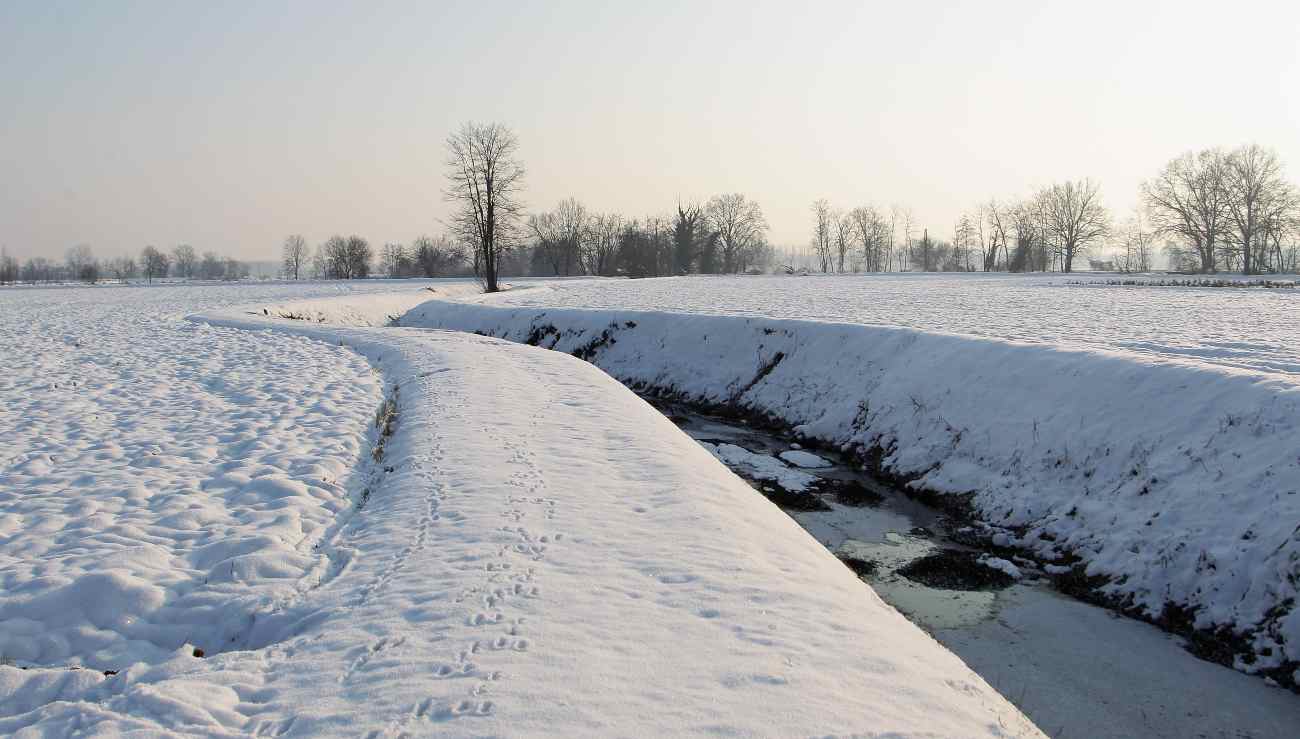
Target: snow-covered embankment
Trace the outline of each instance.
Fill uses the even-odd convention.
[[[999,527],[994,542],[1033,552],[1074,584],[1173,628],[1217,634],[1216,649],[1232,643],[1237,667],[1293,681],[1300,654],[1300,610],[1294,609],[1300,572],[1300,389],[1283,378],[1114,352],[1073,350],[895,328],[782,320],[615,310],[510,308],[431,301],[401,318],[401,325],[471,331],[577,354],[633,387],[675,393],[697,402],[725,405],[791,425],[797,434],[878,460],[881,471],[905,479],[912,488],[968,500],[978,518]]]
[[[366,325],[386,323],[385,313],[342,299],[315,306],[311,321],[287,321],[249,310],[207,315],[204,323],[253,331],[256,339],[291,334],[354,349],[381,371],[388,399],[376,420],[383,433],[358,472],[366,487],[312,554],[328,562],[324,576],[304,580],[298,595],[252,615],[247,630],[198,658],[187,648],[104,675],[90,669],[0,667],[0,732],[67,733],[74,730],[297,735],[474,735],[725,734],[729,735],[892,734],[903,736],[1039,736],[1026,719],[966,666],[881,601],[816,542],[653,409],[598,370],[571,357],[477,336],[396,328],[348,328],[320,325],[320,316]]]

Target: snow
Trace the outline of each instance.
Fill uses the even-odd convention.
[[[0,655],[17,663],[82,665],[99,670],[117,669],[135,660],[157,661],[187,643],[217,646],[241,630],[254,611],[291,594],[319,565],[309,550],[347,506],[352,465],[366,443],[361,430],[378,401],[381,384],[365,362],[346,350],[294,337],[280,340],[183,322],[180,315],[194,307],[267,297],[340,294],[338,285],[229,287],[184,287],[29,290],[1,293],[0,345],[5,347],[0,385],[0,503],[5,513],[0,528]]]
[[[737,445],[728,443],[716,444],[701,442],[704,447],[725,464],[739,468],[747,475],[754,479],[774,482],[783,489],[793,492],[805,492],[818,480],[815,476],[790,467],[774,456],[755,453]]]
[[[811,469],[824,468],[832,466],[832,463],[825,459],[814,454],[796,449],[780,453],[778,456],[787,463],[797,467]]]
[[[978,562],[982,565],[1001,572],[1014,579],[1020,579],[1023,575],[1019,567],[1010,561],[1005,559],[988,555],[984,555],[979,558]]]
[[[1036,729],[976,674],[878,598],[812,538],[644,402],[595,368],[571,357],[477,336],[383,326],[406,301],[355,295],[372,287],[330,285],[41,291],[3,294],[1,420],[16,431],[0,439],[0,493],[6,516],[0,547],[5,665],[0,665],[0,734],[95,733],[337,735],[846,734],[917,736],[1038,736]]]
[[[838,449],[879,450],[881,467],[919,489],[968,496],[980,518],[1001,528],[1000,543],[1019,547],[1061,568],[1079,561],[1084,573],[1110,578],[1102,591],[1157,619],[1170,604],[1190,609],[1198,628],[1226,627],[1248,635],[1251,647],[1238,657],[1241,670],[1261,670],[1300,660],[1300,528],[1300,459],[1294,442],[1300,432],[1300,386],[1290,364],[1300,346],[1292,318],[1294,293],[1282,290],[1087,287],[1066,285],[1057,277],[889,277],[671,279],[573,282],[475,299],[472,304],[432,301],[402,317],[401,325],[473,331],[580,354],[631,386],[658,390],[784,422],[799,436]],[[1209,344],[1244,326],[1264,351],[1214,352]],[[551,303],[671,307],[691,313],[602,308],[555,308]],[[839,323],[733,314],[760,312],[835,318]],[[894,315],[928,330],[863,324]],[[972,329],[988,319],[984,337],[935,331]]]
[[[1295,316],[1300,308],[1300,289],[1252,289],[1110,286],[1106,280],[1196,279],[1164,275],[1146,277],[1099,273],[1035,275],[894,273],[881,275],[781,276],[700,276],[634,280],[595,280],[555,282],[483,299],[496,305],[648,310],[785,318],[907,327],[930,331],[1132,353],[1151,358],[1281,374],[1300,383],[1300,342],[1296,338]]]

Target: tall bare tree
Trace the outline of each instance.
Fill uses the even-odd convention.
[[[973,271],[972,254],[974,248],[977,244],[977,236],[978,230],[974,221],[969,215],[963,214],[954,227],[954,236],[952,244],[953,250],[953,267],[959,271]]]
[[[1266,247],[1262,241],[1269,223],[1280,217],[1289,205],[1290,188],[1284,177],[1281,163],[1275,151],[1253,144],[1233,150],[1226,158],[1227,211],[1236,239],[1236,246],[1240,251],[1242,270],[1245,275],[1259,272],[1258,257]]]
[[[169,264],[169,256],[152,246],[146,246],[141,253],[140,265],[147,282],[151,283],[155,277],[162,278],[167,276]]]
[[[523,209],[521,198],[525,170],[518,158],[518,141],[513,132],[501,123],[481,124],[470,122],[447,138],[446,174],[448,185],[444,196],[455,207],[448,224],[459,238],[475,247],[475,266],[488,292],[498,292],[498,265],[501,254],[512,245]]]
[[[902,229],[902,243],[899,248],[898,258],[899,270],[907,271],[912,260],[912,248],[915,223],[915,215],[909,206],[895,206],[890,218]]]
[[[591,217],[584,205],[571,197],[560,202],[552,211],[530,215],[527,220],[527,226],[535,238],[537,251],[549,265],[555,275],[568,276],[583,268],[584,264],[582,257],[583,244]]]
[[[745,254],[761,243],[768,228],[766,220],[758,204],[739,193],[714,196],[708,203],[706,210],[711,227],[717,234],[717,241],[722,253],[722,270],[727,273],[738,272],[743,266]]]
[[[983,270],[987,272],[996,270],[999,266],[998,253],[1002,254],[1002,265],[1006,265],[1009,259],[1008,239],[1011,223],[1008,211],[994,199],[980,207],[977,223],[977,232],[981,247]]]
[[[1199,259],[1199,272],[1208,273],[1217,271],[1220,249],[1230,227],[1228,201],[1226,156],[1220,149],[1208,149],[1197,153],[1188,152],[1169,162],[1156,177],[1143,183],[1142,193],[1152,228],[1156,234],[1185,240]]]
[[[379,258],[382,273],[391,278],[407,277],[413,268],[413,261],[405,245],[398,242],[387,242],[381,247]]]
[[[582,243],[582,258],[587,274],[607,276],[615,274],[620,237],[624,229],[624,221],[621,215],[612,213],[594,215],[588,219]]]
[[[814,228],[811,245],[820,263],[820,268],[823,273],[829,272],[832,264],[834,245],[835,214],[830,202],[823,198],[815,201],[811,207],[814,217]]]
[[[308,249],[306,240],[302,235],[297,234],[286,237],[282,247],[282,269],[285,276],[294,280],[298,280],[308,257]]]
[[[176,275],[185,279],[192,279],[195,274],[195,269],[198,263],[198,257],[193,247],[187,244],[181,244],[172,249],[172,260],[173,270]]]
[[[1108,234],[1110,229],[1110,219],[1108,211],[1100,201],[1098,184],[1089,179],[1054,184],[1043,192],[1046,234],[1053,242],[1061,259],[1062,272],[1072,272],[1073,261],[1090,247]]]
[[[67,249],[65,253],[65,260],[69,275],[72,279],[81,280],[95,260],[91,247],[86,244],[77,244]]]
[[[1155,235],[1144,216],[1141,208],[1137,208],[1131,217],[1125,221],[1122,231],[1123,237],[1123,250],[1120,254],[1117,265],[1122,272],[1146,272],[1151,270]]]
[[[1277,200],[1262,228],[1262,240],[1265,250],[1261,256],[1261,263],[1272,271],[1292,273],[1296,271],[1297,265],[1296,260],[1300,246],[1296,243],[1300,238],[1300,192],[1293,187],[1287,186]]]
[[[701,241],[706,238],[703,206],[698,203],[683,204],[679,201],[677,205],[677,211],[673,221],[673,272],[680,275],[690,273],[700,257]]]
[[[872,206],[861,206],[851,210],[848,215],[852,222],[853,234],[857,241],[864,269],[869,272],[885,271],[887,267],[887,251],[889,247],[891,224]]]
[[[836,271],[842,273],[846,271],[846,261],[855,244],[854,221],[850,214],[845,212],[835,214],[835,245]]]

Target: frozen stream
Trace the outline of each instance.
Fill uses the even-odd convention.
[[[679,426],[785,510],[811,534],[863,575],[881,597],[946,645],[1053,737],[1292,737],[1300,725],[1300,698],[1261,680],[1194,657],[1182,647],[1181,639],[1154,627],[1059,594],[1026,562],[979,564],[982,555],[951,540],[949,522],[938,512],[871,480],[836,457],[819,451],[811,456],[782,439],[733,420],[704,415],[678,405],[655,402]],[[1004,570],[1019,571],[1020,579],[1011,578]]]

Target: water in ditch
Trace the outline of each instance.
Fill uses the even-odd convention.
[[[1001,559],[962,544],[961,524],[871,478],[834,453],[810,450],[741,421],[709,415],[683,405],[653,400],[655,406],[763,495],[778,505],[865,581],[885,600],[969,664],[1049,734],[1056,737],[1295,737],[1300,726],[1300,697],[1265,681],[1197,658],[1183,648],[1181,639],[1149,625],[1059,594],[1031,561]]]

